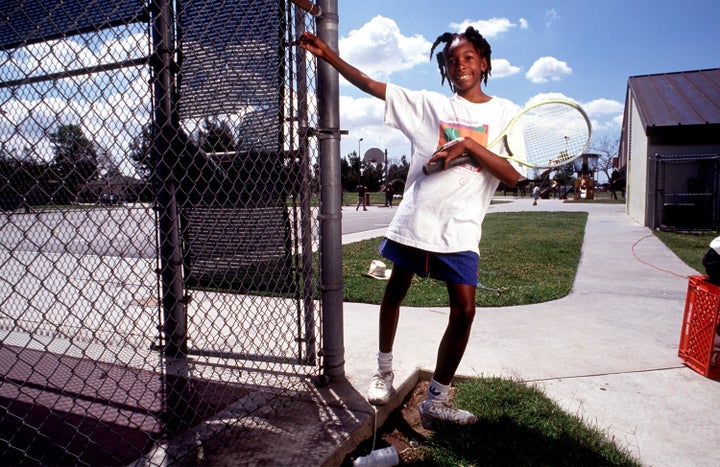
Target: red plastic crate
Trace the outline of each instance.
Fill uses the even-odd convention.
[[[705,376],[714,379],[720,379],[720,359],[718,355],[713,356],[713,348],[717,327],[720,322],[720,287],[705,280],[707,276],[689,276],[688,287],[678,354],[685,364]],[[713,360],[718,364],[713,365]]]

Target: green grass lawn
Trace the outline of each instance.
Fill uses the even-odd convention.
[[[485,287],[478,290],[476,301],[477,306],[507,306],[542,302],[561,298],[570,292],[579,260],[587,213],[569,212],[539,212],[497,213],[488,214],[483,225],[483,237],[480,244],[481,259],[479,269],[479,282]],[[378,252],[381,237],[343,245],[344,300],[349,302],[380,303],[386,282],[364,276],[372,260],[381,258]],[[404,304],[408,306],[449,306],[447,291],[443,282],[425,278],[415,278]],[[387,267],[393,267],[386,260]]]
[[[469,427],[447,425],[433,434],[425,445],[423,464],[448,466],[465,465],[533,465],[556,466],[636,466],[640,465],[629,453],[619,447],[603,432],[585,423],[580,417],[567,413],[534,386],[501,378],[475,378],[458,384],[456,405],[472,412],[478,416],[479,422]]]
[[[691,267],[705,275],[705,269],[702,263],[702,258],[709,248],[710,242],[720,234],[716,232],[690,233],[686,233],[655,231],[655,235],[684,262]]]

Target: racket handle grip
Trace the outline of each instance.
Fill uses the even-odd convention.
[[[456,166],[466,164],[470,164],[477,165],[477,161],[471,156],[467,154],[462,154],[449,162],[448,169]],[[423,174],[428,175],[443,170],[444,160],[439,160],[432,163],[425,164],[423,167]]]

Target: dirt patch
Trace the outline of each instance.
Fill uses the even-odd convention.
[[[378,429],[374,449],[380,449],[390,446],[394,446],[399,454],[400,465],[425,465],[423,446],[430,432],[422,427],[418,410],[418,406],[426,397],[428,381],[420,381],[401,406],[391,414],[383,425]],[[373,440],[369,439],[361,444],[349,455],[344,459],[343,466],[351,466],[354,459],[369,454],[373,447]]]

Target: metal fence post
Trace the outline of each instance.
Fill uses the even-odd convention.
[[[342,273],[342,237],[341,204],[342,189],[340,177],[339,79],[337,71],[325,62],[319,61],[318,66],[319,149],[321,182],[320,228],[321,278],[323,346],[322,345],[324,375],[333,380],[344,378],[343,292]],[[323,13],[317,23],[318,36],[325,40],[332,49],[337,50],[338,38],[338,15],[337,0],[322,0],[319,4]]]
[[[191,403],[192,397],[188,382],[187,353],[187,317],[182,276],[182,258],[177,199],[178,182],[173,173],[178,160],[177,144],[173,144],[179,133],[173,123],[174,103],[174,90],[171,66],[174,48],[173,27],[173,9],[169,0],[154,0],[152,25],[153,53],[151,63],[154,68],[154,125],[152,150],[156,163],[158,228],[160,260],[161,300],[163,315],[162,331],[164,339],[163,356],[165,374],[163,380],[165,398],[164,419],[168,432],[177,433],[187,428],[187,412],[182,408]]]
[[[187,354],[185,305],[183,301],[183,289],[181,268],[182,264],[176,195],[178,183],[173,174],[173,167],[178,159],[172,143],[177,134],[173,127],[173,99],[174,89],[172,84],[171,59],[173,44],[171,23],[172,19],[172,9],[169,0],[155,0],[153,11],[153,55],[151,62],[154,67],[154,129],[152,151],[156,162],[157,184],[157,202],[160,251],[160,272],[162,284],[162,303],[164,315],[163,331],[166,339],[164,352],[172,357]]]
[[[297,95],[298,150],[300,154],[301,190],[300,206],[302,253],[302,299],[305,312],[304,320],[305,326],[304,333],[306,337],[305,341],[304,358],[308,364],[317,364],[317,352],[315,334],[316,321],[315,316],[314,294],[316,287],[314,280],[312,233],[312,226],[310,220],[312,216],[311,198],[314,192],[311,173],[310,160],[308,156],[309,147],[308,140],[309,131],[308,110],[308,73],[306,55],[298,52],[295,56]],[[298,11],[295,11],[294,20],[295,33],[298,37],[306,30],[304,15]]]

